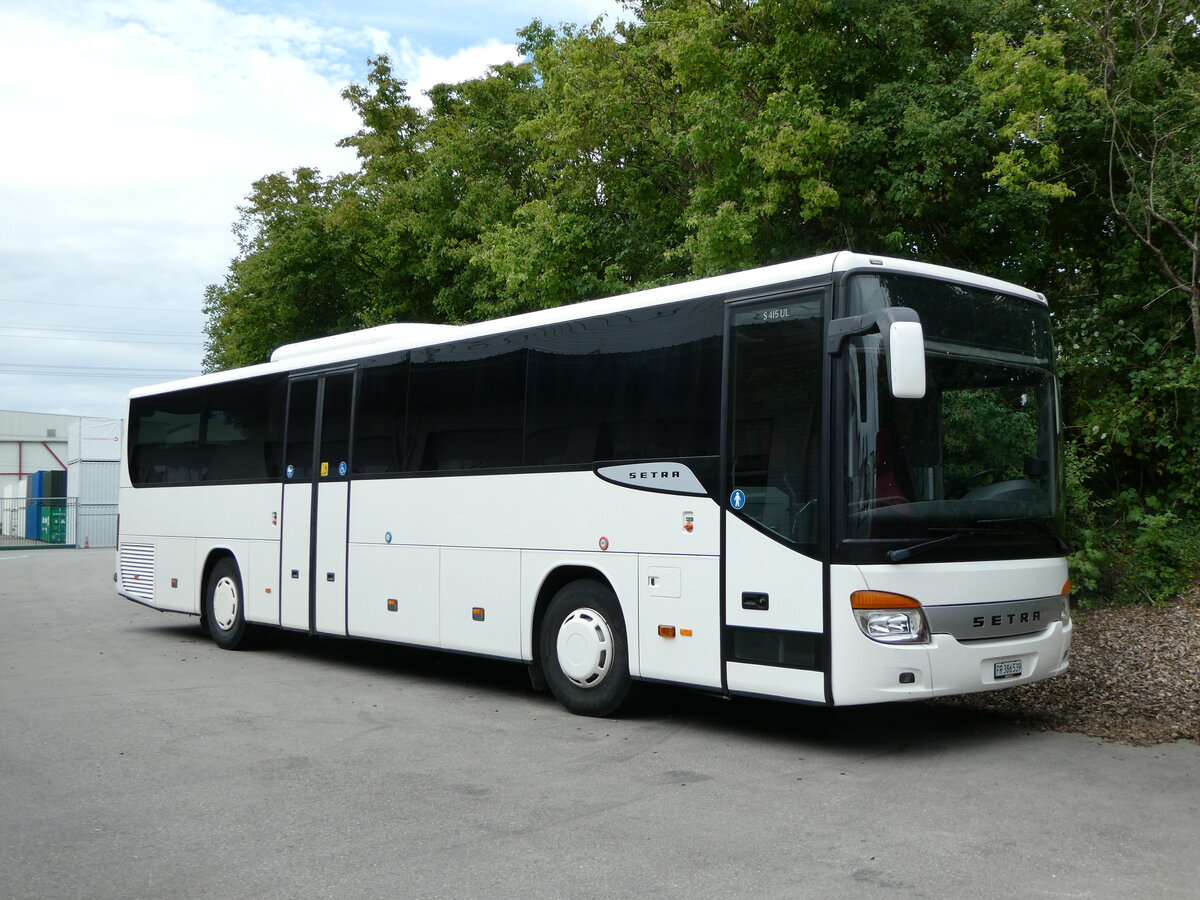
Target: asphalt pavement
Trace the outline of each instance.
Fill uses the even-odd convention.
[[[654,688],[622,719],[575,718],[532,687],[519,665],[368,643],[271,632],[254,651],[224,652],[200,634],[196,619],[145,609],[115,595],[112,550],[0,551],[0,898],[407,898],[1042,897],[1200,897],[1200,743],[1134,748],[1076,735],[1031,732],[966,710],[922,704],[835,710],[720,698],[677,689]]]

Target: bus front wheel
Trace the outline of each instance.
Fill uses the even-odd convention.
[[[249,630],[244,618],[244,598],[239,570],[233,558],[225,557],[216,563],[209,577],[205,595],[204,620],[215,643],[223,649],[236,650],[246,646]]]
[[[546,683],[556,698],[572,713],[591,716],[606,716],[616,712],[627,699],[632,688],[625,631],[617,598],[607,586],[590,580],[577,580],[561,588],[549,603],[542,621],[539,639],[540,658]]]

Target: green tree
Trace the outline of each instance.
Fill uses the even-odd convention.
[[[1115,217],[1152,258],[1168,286],[1181,297],[1189,310],[1194,352],[1200,356],[1200,21],[1194,4],[1177,0],[1139,0],[1117,4],[1114,0],[1080,3],[1077,9],[1090,49],[1097,61],[1091,75],[1105,115],[1109,149],[1108,191]]]
[[[359,266],[359,251],[353,233],[330,226],[329,215],[353,184],[348,178],[323,179],[315,169],[299,168],[290,177],[277,172],[256,182],[235,228],[240,251],[223,283],[206,288],[205,312],[208,317],[205,369],[212,370],[263,362],[278,345],[350,329],[357,325],[356,307],[370,290],[370,273]]]
[[[464,322],[849,247],[955,265],[1027,284],[1049,294],[1060,334],[1077,583],[1108,594],[1160,598],[1185,584],[1200,556],[1200,472],[1193,449],[1200,436],[1200,218],[1200,40],[1195,12],[1181,0],[999,0],[628,0],[625,22],[549,28],[536,21],[520,32],[525,61],[431,91],[428,111],[417,110],[386,56],[370,61],[366,79],[344,91],[362,126],[341,143],[359,154],[360,171],[328,180],[307,168],[257,181],[236,227],[240,248],[225,279],[206,293],[210,369],[260,361],[279,343],[395,320]],[[964,428],[987,415],[983,405],[964,405]]]
[[[1200,471],[1193,448],[1200,437],[1200,335],[1196,301],[1200,188],[1196,164],[1200,133],[1196,64],[1200,56],[1200,32],[1191,6],[1172,0],[1120,3],[1103,0],[1076,0],[1044,13],[1023,33],[1008,31],[981,35],[974,70],[986,103],[999,119],[1007,146],[994,156],[993,176],[998,189],[1060,198],[1073,219],[1064,233],[1073,252],[1057,254],[1058,313],[1067,409],[1072,521],[1080,548],[1074,559],[1077,583],[1109,596],[1161,599],[1185,587],[1200,561],[1200,535],[1194,522],[1200,510]]]

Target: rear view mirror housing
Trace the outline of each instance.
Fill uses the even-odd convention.
[[[889,374],[889,386],[892,396],[898,399],[922,399],[926,391],[926,375],[922,324],[916,311],[905,307],[891,307],[866,314],[834,320],[830,325],[826,350],[832,355],[839,355],[847,338],[879,331],[883,339]]]
[[[922,399],[926,394],[926,375],[922,326],[920,322],[898,321],[890,324],[884,334],[884,340],[887,357],[890,389],[893,397],[900,399]]]

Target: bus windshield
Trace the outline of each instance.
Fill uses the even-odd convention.
[[[847,314],[859,316],[888,306],[913,308],[920,316],[925,335],[927,388],[922,399],[895,399],[888,389],[886,353],[878,333],[851,339],[843,360],[844,437],[840,454],[843,490],[842,545],[857,545],[856,561],[896,562],[919,555],[924,559],[1054,555],[1062,552],[1059,478],[1057,389],[1048,309],[1034,301],[955,284],[902,275],[860,275],[850,280]]]

